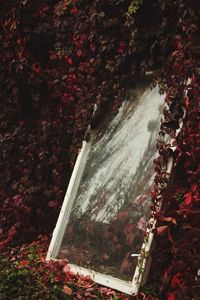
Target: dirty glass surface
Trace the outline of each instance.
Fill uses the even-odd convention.
[[[145,88],[131,95],[122,105],[117,115],[102,127],[94,132],[92,138],[92,144],[84,172],[72,209],[70,217],[62,242],[58,258],[66,258],[73,264],[128,281],[132,280],[137,261],[137,257],[131,254],[139,254],[143,241],[144,235],[150,214],[150,191],[153,183],[154,173],[153,161],[156,154],[156,140],[158,136],[163,105],[163,98],[158,91],[158,86],[152,90]]]

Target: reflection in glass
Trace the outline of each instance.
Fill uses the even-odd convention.
[[[153,183],[154,171],[153,163],[156,153],[156,139],[159,131],[163,98],[158,92],[158,86],[152,90],[144,88],[142,95],[138,90],[138,96],[133,95],[123,103],[117,115],[111,120],[107,122],[92,134],[92,145],[81,182],[73,205],[72,210],[59,253],[59,258],[67,258],[73,264],[84,267],[128,281],[132,280],[138,258],[130,255],[140,253],[146,228],[150,214],[150,191]]]

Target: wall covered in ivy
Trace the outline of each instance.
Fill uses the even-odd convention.
[[[166,92],[166,106],[157,145],[160,156],[155,162],[155,186],[152,192],[152,210],[158,220],[157,232],[157,240],[149,282],[137,299],[199,299],[198,282],[195,278],[200,264],[199,249],[199,170],[200,123],[199,119],[200,91],[200,36],[199,1],[179,0],[111,0],[43,0],[9,0],[0,2],[0,62],[0,147],[1,151],[0,170],[0,227],[1,269],[0,299],[67,299],[102,299],[126,299],[126,297],[113,291],[96,286],[88,279],[84,280],[75,276],[61,263],[47,265],[44,261],[45,252],[61,206],[69,178],[88,123],[95,128],[106,114],[116,112],[128,89],[133,87],[147,71],[153,71],[155,81],[159,82],[161,92]],[[172,156],[174,163],[170,186],[166,172],[166,164]],[[96,102],[99,108],[96,117],[92,118],[93,107]],[[161,211],[156,211],[157,204],[162,198],[164,203]],[[171,136],[171,144],[165,142],[165,136]],[[20,280],[25,280],[27,289],[20,285]],[[11,288],[16,280],[15,289]]]

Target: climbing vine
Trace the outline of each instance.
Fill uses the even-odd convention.
[[[0,22],[1,26],[0,36],[1,44],[0,59],[0,107],[0,142],[1,156],[0,169],[1,249],[8,257],[8,261],[2,260],[3,269],[12,270],[30,282],[39,275],[31,274],[32,262],[19,255],[13,268],[12,249],[35,240],[40,233],[49,237],[55,224],[74,162],[88,123],[95,127],[108,112],[116,112],[127,90],[135,84],[146,71],[153,71],[155,80],[159,81],[161,91],[166,93],[166,106],[157,145],[160,156],[155,162],[156,176],[154,189],[152,193],[154,213],[158,220],[157,233],[157,244],[152,266],[150,285],[155,283],[159,299],[198,299],[198,284],[195,280],[199,263],[198,227],[199,203],[199,106],[200,101],[199,28],[199,6],[197,1],[181,0],[172,1],[148,0],[81,1],[32,0],[18,1],[9,0],[1,2]],[[75,290],[69,293],[68,285],[59,278],[44,286],[56,290],[54,299],[61,299],[55,281],[64,288],[64,294],[72,297],[78,292],[73,280]],[[169,184],[166,164],[173,157],[174,166]],[[105,298],[124,299],[107,290],[101,290]],[[161,211],[155,211],[156,204],[162,199],[163,203]],[[98,104],[98,112],[92,120],[93,105]],[[154,299],[143,294],[140,299]],[[168,134],[171,138],[171,144],[165,141]],[[8,297],[9,288],[2,292]],[[36,271],[42,267],[34,266]],[[46,275],[40,273],[41,278]],[[56,275],[60,270],[58,266]]]

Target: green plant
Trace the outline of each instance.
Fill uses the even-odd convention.
[[[139,8],[143,3],[143,0],[133,0],[130,5],[129,5],[127,14],[129,17],[135,14]]]

